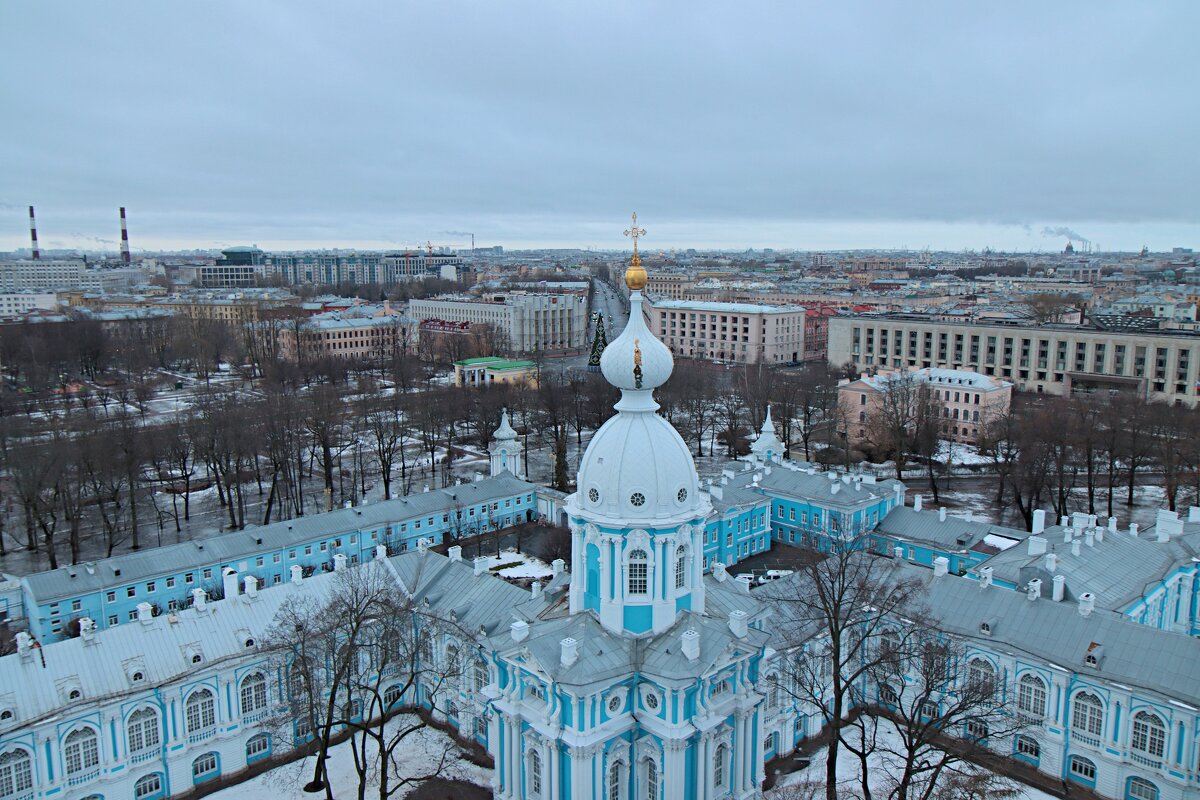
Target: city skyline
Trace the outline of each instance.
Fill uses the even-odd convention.
[[[7,11],[0,58],[12,79],[0,91],[11,114],[0,136],[0,154],[9,166],[0,196],[0,249],[27,246],[26,205],[37,206],[45,247],[114,246],[117,206],[128,207],[133,248],[174,249],[257,243],[270,249],[398,247],[424,242],[498,244],[512,248],[616,245],[612,224],[634,207],[656,226],[648,247],[844,249],[861,248],[1059,250],[1067,239],[1043,232],[1066,227],[1107,250],[1166,250],[1200,241],[1200,205],[1193,192],[1200,161],[1186,134],[1200,123],[1200,109],[1186,101],[1196,76],[1185,38],[1200,12],[1184,2],[1101,8],[1081,3],[1008,5],[1003,12],[934,2],[906,8],[751,7],[608,4],[604,8],[403,4],[346,10],[331,19],[317,3],[220,4],[217,12],[128,1],[119,12],[80,2]]]

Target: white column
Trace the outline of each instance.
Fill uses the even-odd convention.
[[[575,747],[570,749],[569,754],[571,769],[571,795],[572,800],[582,799],[590,797],[590,771],[587,767],[589,754],[586,748],[579,748]]]
[[[664,800],[684,800],[685,776],[685,754],[686,740],[668,739],[664,741],[664,769],[663,780],[665,789],[664,794]]]
[[[706,765],[708,760],[706,752],[707,736],[704,732],[698,732],[696,738],[696,763],[694,772],[695,788],[694,797],[698,800],[706,800]]]
[[[739,795],[749,787],[749,778],[751,767],[751,757],[752,747],[750,739],[750,727],[747,715],[743,712],[738,712],[737,717],[738,743],[738,757],[737,761],[739,765],[737,786]]]
[[[760,789],[765,779],[765,751],[756,756],[752,756],[753,763],[752,780],[752,788],[756,791]],[[753,722],[752,727],[754,731],[754,748],[760,746],[765,739],[765,722],[762,710],[765,706],[765,702],[759,705],[759,712],[754,714],[751,718]],[[776,753],[781,749],[781,745],[776,747]]]
[[[559,753],[557,747],[551,747],[551,743],[547,740],[543,740],[539,747],[541,751],[544,777],[543,784],[545,788],[544,795],[551,800],[556,800],[560,797],[559,784],[559,768],[558,757]]]

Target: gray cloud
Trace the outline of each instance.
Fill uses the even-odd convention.
[[[1117,5],[1014,3],[1001,8],[948,2],[904,4],[541,3],[395,2],[338,6],[307,0],[166,4],[145,0],[104,4],[68,0],[8,7],[0,35],[0,101],[9,112],[0,137],[6,198],[17,211],[0,215],[0,247],[24,244],[23,205],[37,204],[41,228],[113,235],[117,205],[128,206],[132,240],[202,245],[218,240],[365,244],[367,240],[424,241],[449,228],[473,228],[479,241],[621,245],[620,227],[633,207],[665,247],[672,229],[731,246],[769,243],[755,238],[777,233],[786,245],[808,246],[810,225],[838,231],[851,245],[895,228],[898,245],[977,246],[1025,240],[1024,226],[1064,219],[1114,246],[1131,226],[1162,235],[1164,247],[1198,232],[1200,157],[1188,134],[1200,125],[1190,38],[1200,11],[1191,1]],[[990,241],[959,239],[993,225]],[[1140,247],[1144,235],[1134,232],[1125,244]]]

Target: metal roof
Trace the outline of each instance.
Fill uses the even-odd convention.
[[[401,522],[514,495],[536,491],[538,487],[504,472],[497,476],[391,500],[291,519],[264,526],[250,526],[243,530],[161,547],[146,549],[92,562],[62,567],[25,576],[21,583],[37,604],[120,586],[139,581],[174,574],[208,564],[232,562],[315,540]]]

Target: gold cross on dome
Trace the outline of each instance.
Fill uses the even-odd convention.
[[[637,244],[639,238],[646,235],[646,230],[637,226],[637,216],[636,211],[632,213],[632,227],[624,231],[625,236],[631,237],[633,244],[633,252],[632,265],[640,265],[640,258],[638,254]]]

